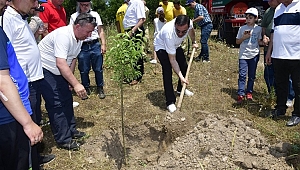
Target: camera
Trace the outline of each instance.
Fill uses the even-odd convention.
[[[45,10],[44,6],[40,6],[36,8],[35,7],[35,11],[43,12]]]

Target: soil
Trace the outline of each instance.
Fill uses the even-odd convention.
[[[155,122],[151,122],[145,120],[143,125],[132,124],[125,126],[127,165],[124,165],[121,129],[112,129],[104,131],[101,135],[92,137],[86,140],[86,144],[81,147],[90,155],[84,159],[91,164],[99,162],[105,162],[110,165],[111,169],[128,169],[132,170],[137,169],[161,170],[168,169],[176,170],[187,169],[213,170],[226,169],[234,170],[241,169],[274,170],[286,170],[295,169],[288,165],[286,158],[291,145],[287,143],[280,143],[273,145],[268,144],[266,140],[259,131],[253,128],[251,121],[247,120],[243,121],[237,118],[233,115],[224,117],[225,113],[210,113],[202,111],[198,111],[188,114],[181,114],[178,110],[174,114],[166,113],[166,117],[163,123],[159,125]]]

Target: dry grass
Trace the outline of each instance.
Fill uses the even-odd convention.
[[[296,143],[299,142],[299,126],[293,127],[286,127],[285,123],[288,117],[275,121],[268,118],[264,118],[260,116],[270,110],[274,103],[272,100],[266,100],[266,87],[263,77],[263,56],[261,55],[260,62],[257,71],[257,77],[254,88],[254,102],[246,102],[239,106],[235,105],[237,95],[238,61],[238,49],[230,48],[222,43],[211,40],[209,42],[211,53],[211,63],[199,63],[193,62],[189,77],[190,84],[187,88],[194,92],[194,97],[184,97],[181,109],[181,114],[191,114],[199,110],[224,115],[233,115],[243,120],[247,119],[253,121],[254,126],[262,132],[269,140],[272,143],[280,141]],[[129,125],[133,124],[137,125],[142,124],[147,120],[155,124],[162,124],[166,114],[165,101],[162,82],[161,68],[160,64],[153,65],[148,62],[145,65],[145,74],[141,83],[135,86],[125,86],[124,93],[125,107],[126,117],[125,124]],[[93,145],[93,140],[98,140],[101,136],[102,132],[108,129],[115,129],[120,128],[121,124],[120,105],[120,99],[119,90],[115,82],[111,80],[112,72],[109,68],[105,68],[105,91],[107,96],[104,100],[100,100],[94,92],[88,100],[80,100],[76,95],[73,99],[81,104],[75,108],[75,112],[78,128],[90,135],[87,139],[89,145]],[[66,170],[77,169],[113,169],[110,162],[101,160],[97,160],[96,164],[89,164],[85,159],[91,154],[84,150],[70,152],[65,150],[58,149],[56,146],[48,126],[43,128],[46,135],[44,140],[46,144],[45,149],[45,153],[51,153],[56,155],[56,160],[43,167],[46,169],[62,169]],[[90,75],[92,82],[94,86],[94,76],[92,71]],[[177,81],[177,77],[173,74],[174,87]],[[107,32],[108,38],[115,32]],[[75,77],[80,78],[77,69]],[[102,146],[92,146],[96,149]],[[287,110],[289,115],[291,110]],[[152,36],[150,40],[152,43]]]

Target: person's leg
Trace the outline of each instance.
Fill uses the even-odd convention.
[[[171,66],[167,52],[164,50],[158,50],[160,51],[156,51],[157,55],[158,58],[162,67],[163,81],[164,88],[166,100],[166,104],[167,106],[171,104],[175,104],[176,100],[176,95],[175,97],[172,81],[172,66]]]
[[[275,109],[278,109],[282,111],[282,113],[285,113],[287,108],[286,104],[288,92],[288,87],[290,71],[287,70],[290,70],[288,64],[286,60],[278,59],[273,59],[275,81],[276,85],[276,96],[277,96]]]
[[[247,61],[243,59],[239,59],[239,71],[238,86],[238,96],[243,96],[245,95],[246,75],[247,77],[248,67]]]
[[[292,80],[290,76],[289,81],[289,90],[287,99],[291,101],[295,98],[295,93],[293,89]]]
[[[86,88],[88,95],[90,94],[90,83],[89,74],[91,67],[91,63],[90,52],[91,48],[89,44],[83,44],[81,48],[81,51],[78,56],[78,68],[80,72],[81,80],[82,85]]]
[[[300,61],[298,60],[292,60],[294,61],[290,61],[292,65],[291,68],[292,68],[291,72],[292,86],[293,86],[292,88],[294,92],[294,99],[295,97],[294,104],[294,111],[292,113],[293,116],[297,116],[300,117]]]
[[[200,41],[201,45],[201,52],[200,54],[203,58],[203,60],[208,61],[210,60],[209,55],[209,51],[208,40],[212,31],[213,26],[211,23],[203,26],[202,25],[201,32],[201,37]]]
[[[188,67],[184,53],[183,49],[180,47],[179,46],[176,50],[176,59],[177,61],[181,72],[184,77],[186,76],[187,68]],[[180,92],[182,88],[181,80],[179,78],[177,86],[177,91]]]
[[[32,161],[34,160],[30,159],[32,155],[30,153],[32,150],[31,144],[29,139],[25,133],[22,126],[17,121],[16,128],[16,148],[18,151],[18,158],[17,162],[18,170],[26,170],[30,169],[27,167],[31,167],[36,170],[40,168],[35,165],[33,166]]]
[[[257,55],[257,56],[251,59],[246,60],[246,61],[248,64],[248,76],[247,89],[246,93],[250,93],[252,94],[253,92],[254,82],[256,78],[256,74],[257,64],[259,60],[259,55]]]

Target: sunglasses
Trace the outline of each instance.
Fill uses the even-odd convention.
[[[181,34],[186,34],[188,30],[181,31],[176,28],[175,29],[176,33],[178,34],[183,33]]]
[[[82,20],[86,20],[90,23],[94,22],[95,23],[96,22],[96,18],[94,17],[86,17],[84,18],[78,19],[78,21]]]

